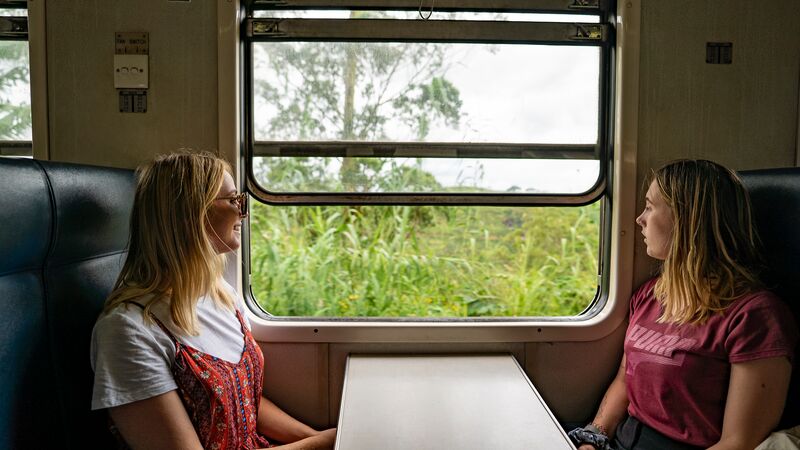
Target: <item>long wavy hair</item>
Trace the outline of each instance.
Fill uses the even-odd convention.
[[[221,283],[226,258],[216,253],[206,229],[208,212],[221,187],[225,172],[232,173],[228,162],[210,153],[179,152],[158,157],[137,169],[137,183],[130,225],[130,238],[128,255],[114,288],[105,304],[104,311],[108,311],[120,304],[148,297],[143,313],[146,321],[151,321],[149,311],[154,303],[161,299],[168,301],[172,320],[181,331],[192,336],[197,334],[196,302],[204,295],[209,295],[219,304],[233,309],[234,300]]]
[[[673,227],[669,252],[663,263],[661,276],[655,284],[654,291],[664,309],[659,321],[682,324],[691,323],[703,323],[713,314],[723,310],[735,299],[762,288],[759,275],[763,267],[758,236],[752,220],[749,196],[736,173],[716,163],[705,160],[679,160],[667,164],[655,171],[651,176],[672,213]]]

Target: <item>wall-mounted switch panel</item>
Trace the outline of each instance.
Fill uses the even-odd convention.
[[[149,72],[148,65],[148,55],[120,55],[114,55],[114,87],[118,89],[144,89],[148,88],[148,76]]]
[[[118,89],[147,89],[149,76],[148,58],[149,52],[149,32],[115,32],[115,39],[114,70],[114,87]]]

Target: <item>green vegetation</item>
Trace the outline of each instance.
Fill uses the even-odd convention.
[[[251,207],[252,284],[255,296],[264,309],[278,316],[396,317],[552,316],[578,314],[589,304],[596,292],[599,230],[599,203],[579,208],[442,207],[361,206],[274,207],[257,204]]]

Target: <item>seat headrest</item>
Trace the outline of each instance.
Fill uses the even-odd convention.
[[[790,168],[744,171],[740,173],[743,182],[751,197],[754,218],[759,235],[763,244],[763,249],[768,268],[764,281],[785,300],[797,315],[800,304],[796,297],[800,294],[800,168]]]
[[[135,190],[135,178],[130,170],[60,163],[45,163],[43,167],[51,185],[55,211],[55,226],[49,265],[60,265],[117,252],[127,247],[132,199],[132,194]]]

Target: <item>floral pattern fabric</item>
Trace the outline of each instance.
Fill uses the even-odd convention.
[[[180,396],[204,449],[215,450],[249,450],[271,446],[266,438],[257,431],[258,410],[261,398],[264,360],[262,352],[255,342],[238,309],[235,314],[240,323],[244,337],[244,348],[239,362],[235,364],[201,352],[187,345],[181,344],[169,330],[154,316],[155,321],[176,345],[176,357],[172,370]]]

